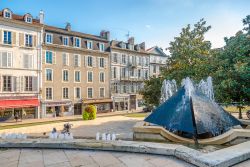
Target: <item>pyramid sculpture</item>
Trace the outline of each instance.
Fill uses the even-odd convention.
[[[187,77],[183,82],[182,87],[164,102],[149,115],[144,121],[147,122],[158,125],[162,126],[168,130],[172,132],[184,132],[193,135],[200,135],[208,133],[212,134],[213,136],[217,136],[228,131],[231,127],[242,124],[236,118],[232,116],[216,103],[213,99],[213,92],[211,83],[211,77],[209,77],[206,82],[202,80],[198,86],[194,86],[191,80]]]

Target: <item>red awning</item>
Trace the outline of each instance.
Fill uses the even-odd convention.
[[[23,99],[21,100],[0,100],[0,109],[9,108],[21,108],[34,107],[39,106],[39,102],[38,99]]]

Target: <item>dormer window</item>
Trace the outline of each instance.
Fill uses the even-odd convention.
[[[126,49],[126,44],[122,42],[121,45],[122,48],[125,49]]]
[[[87,41],[87,49],[93,49],[93,42],[91,41]]]
[[[81,44],[80,42],[80,38],[76,37],[74,37],[74,47],[75,47],[79,48]]]
[[[25,22],[30,23],[32,23],[32,17],[30,16],[26,16],[25,21]]]
[[[64,46],[68,46],[69,45],[68,40],[69,42],[69,38],[64,36],[63,39],[63,44]]]
[[[99,43],[99,48],[101,52],[104,52],[105,51],[105,47],[104,43]]]
[[[48,44],[52,44],[53,42],[53,35],[51,34],[46,33],[46,43]]]
[[[10,10],[6,9],[4,11],[4,18],[6,18],[11,19],[12,17],[12,12]]]

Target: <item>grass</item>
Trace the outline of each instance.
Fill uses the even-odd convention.
[[[141,112],[139,113],[131,113],[124,115],[127,117],[139,118],[143,117],[143,118],[149,115],[149,113]]]
[[[226,106],[228,107],[223,107],[226,111],[231,112],[239,112],[239,109],[235,106]],[[248,112],[246,111],[250,110],[250,106],[243,106],[246,108],[242,109],[242,112]]]

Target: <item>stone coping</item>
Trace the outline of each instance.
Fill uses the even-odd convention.
[[[250,158],[250,142],[247,142],[216,151],[208,153],[204,153],[187,147],[179,144],[174,144],[156,143],[148,142],[126,141],[100,141],[85,139],[62,140],[44,139],[27,139],[23,140],[19,139],[7,139],[9,140],[0,139],[0,148],[33,148],[56,149],[68,149],[91,150],[112,151],[125,152],[140,153],[153,154],[160,155],[173,156],[192,164],[203,167],[218,167],[216,166],[224,167],[233,165],[241,162],[246,160]]]
[[[133,130],[134,134],[138,133],[149,134],[158,134],[162,136],[164,138],[170,141],[181,143],[192,144],[194,144],[194,140],[192,139],[188,139],[174,134],[170,132],[164,128],[160,126],[145,126],[146,122],[142,121],[137,123],[136,124],[133,128]],[[229,142],[241,137],[242,138],[250,138],[250,129],[230,129],[230,130],[223,134],[212,138],[204,139],[198,139],[198,143],[201,144],[211,144],[215,145],[217,144],[219,145],[229,143]],[[146,139],[146,134],[145,137]]]

